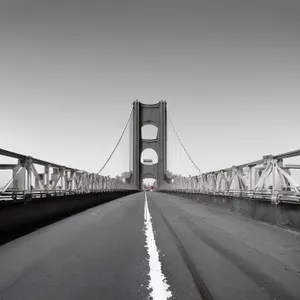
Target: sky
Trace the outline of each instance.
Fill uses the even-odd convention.
[[[67,0],[0,0],[0,129],[0,147],[6,149],[91,172],[97,172],[110,154],[118,139],[131,111],[133,101],[137,99],[144,103],[155,103],[165,99],[174,124],[188,151],[202,171],[209,171],[232,166],[258,159],[267,154],[277,154],[300,148],[300,1],[296,0],[206,0],[158,0],[121,1]]]

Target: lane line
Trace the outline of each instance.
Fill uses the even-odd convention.
[[[146,244],[145,246],[147,250],[149,257],[149,268],[150,270],[148,274],[150,278],[148,288],[150,291],[150,297],[154,300],[166,300],[172,298],[172,293],[165,277],[162,271],[161,263],[159,259],[159,252],[155,240],[153,228],[151,219],[152,219],[149,209],[148,204],[146,192],[145,192],[144,215],[144,230],[146,238]]]

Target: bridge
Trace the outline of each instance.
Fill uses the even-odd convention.
[[[253,161],[210,172],[203,172],[188,152],[173,123],[165,101],[149,105],[134,100],[129,118],[113,150],[98,172],[93,173],[23,154],[1,149],[0,179],[4,182],[0,190],[0,299],[209,299],[300,299],[300,202],[299,165],[300,149],[280,154],[266,155]],[[144,136],[144,127],[155,129],[151,138]],[[120,169],[125,155],[127,160],[124,169]],[[147,191],[150,185],[154,187],[154,191]],[[121,159],[115,160],[119,151]],[[148,158],[144,153],[153,153]]]

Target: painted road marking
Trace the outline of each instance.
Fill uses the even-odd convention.
[[[150,268],[149,275],[150,279],[148,287],[150,291],[150,295],[153,300],[166,300],[173,296],[170,290],[170,287],[167,282],[166,278],[162,272],[161,263],[159,260],[159,252],[155,240],[150,211],[149,210],[146,191],[145,193],[144,216],[144,223],[145,227],[144,228],[146,239],[146,246],[149,257],[149,270]]]

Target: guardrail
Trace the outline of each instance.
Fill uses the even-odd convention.
[[[159,189],[162,191],[173,191],[187,193],[199,193],[203,194],[239,197],[254,199],[262,199],[277,204],[281,202],[295,203],[300,204],[300,185],[290,172],[293,170],[300,170],[300,164],[284,164],[284,160],[295,157],[300,158],[300,150],[293,151],[277,155],[267,155],[259,160],[225,169],[201,174],[202,175],[185,177],[180,175],[172,175],[171,183],[166,183]]]
[[[14,158],[17,162],[13,164],[0,164],[0,175],[2,170],[10,170],[11,174],[10,178],[3,188],[0,188],[0,201],[16,200],[23,199],[41,198],[49,196],[60,196],[74,194],[82,194],[104,192],[122,190],[136,190],[134,186],[124,182],[122,177],[112,178],[108,176],[103,176],[53,163],[6,150],[0,148],[0,156]],[[42,166],[43,172],[36,171]]]

